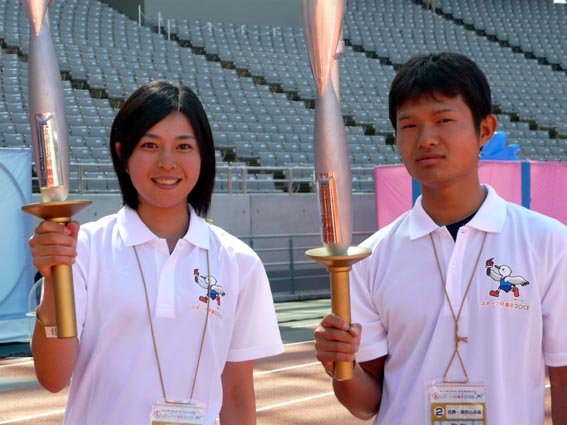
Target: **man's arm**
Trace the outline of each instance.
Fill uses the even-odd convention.
[[[352,380],[342,381],[333,380],[333,389],[338,400],[355,416],[363,420],[367,420],[375,416],[378,412],[381,400],[384,365],[386,356],[368,362],[364,362],[359,364],[355,362],[354,367],[353,376]]]
[[[224,369],[221,377],[223,390],[223,402],[220,413],[220,425],[252,425],[256,424],[256,412],[255,395],[253,377],[253,361],[245,361],[243,362],[227,362]]]
[[[329,314],[321,322],[319,326],[314,332],[315,340],[316,357],[322,364],[328,374],[332,375],[335,362],[340,361],[354,362],[354,371],[352,380],[342,381],[333,380],[333,389],[338,400],[355,416],[361,419],[369,419],[376,415],[379,409],[382,395],[382,386],[385,360],[385,356],[359,364],[355,362],[357,352],[359,348],[362,329],[360,324],[348,325],[344,320],[334,314]]]
[[[561,367],[548,367],[551,387],[552,419],[554,425],[567,425],[567,366]]]

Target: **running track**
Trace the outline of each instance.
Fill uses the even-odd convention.
[[[331,382],[314,357],[313,330],[323,315],[330,310],[329,299],[276,304],[280,326],[285,345],[285,353],[279,356],[258,361],[255,366],[255,386],[256,390],[258,425],[290,425],[294,424],[325,425],[361,425],[371,423],[355,419],[337,402],[332,393]],[[37,425],[61,425],[67,396],[67,389],[56,394],[52,394],[41,388],[36,380],[31,359],[25,357],[0,359],[0,425],[14,424]],[[549,396],[547,392],[546,403],[546,425],[552,425],[549,416]]]

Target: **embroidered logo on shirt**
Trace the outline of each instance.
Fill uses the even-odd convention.
[[[194,279],[196,284],[205,290],[205,296],[199,296],[200,301],[206,304],[208,300],[209,295],[207,293],[208,286],[210,281],[210,300],[216,302],[220,308],[221,302],[221,297],[225,296],[225,292],[222,286],[218,284],[217,279],[213,276],[207,276],[200,274],[199,269],[195,267],[194,272]]]
[[[485,261],[486,275],[500,284],[497,289],[489,291],[489,295],[493,297],[499,297],[502,290],[506,293],[512,292],[514,298],[520,298],[520,291],[519,287],[527,286],[529,283],[525,278],[519,275],[513,276],[511,267],[507,265],[496,265],[493,257]]]

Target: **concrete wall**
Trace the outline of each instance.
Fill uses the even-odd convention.
[[[123,13],[132,19],[138,21],[138,6],[141,5],[142,7],[142,11],[145,12],[144,0],[101,0],[102,2],[107,4],[111,6],[115,9]]]
[[[226,194],[213,195],[210,218],[218,225],[251,245],[265,264],[274,296],[280,301],[316,297],[329,296],[329,278],[324,266],[315,263],[304,254],[307,249],[322,247],[319,224],[318,204],[316,194],[256,194],[252,195]],[[354,246],[376,230],[375,194],[353,194],[353,244]],[[119,195],[90,194],[80,197],[71,195],[70,199],[88,199],[94,201],[91,206],[76,216],[76,220],[82,223],[94,220],[115,212],[121,207],[121,199]],[[36,193],[32,202],[40,202],[40,196]],[[293,257],[293,273],[290,263]],[[34,219],[34,228],[39,219]]]
[[[274,26],[301,26],[300,0],[179,0],[144,0],[144,12],[147,17],[157,19],[158,12],[161,12],[163,19],[174,18],[198,19],[208,22],[224,22],[238,24],[260,24]],[[124,0],[105,0],[120,3]]]
[[[215,224],[237,236],[246,236],[319,233],[319,219],[318,206],[316,194],[245,194],[214,194],[212,202],[210,216]],[[116,212],[121,206],[121,197],[117,194],[86,194],[81,197],[77,195],[71,195],[69,199],[87,199],[92,200],[93,204],[75,217],[78,222],[88,222]],[[370,233],[376,230],[375,194],[354,194],[352,207],[353,213],[353,232],[365,232]],[[34,194],[33,202],[41,202],[39,194]]]

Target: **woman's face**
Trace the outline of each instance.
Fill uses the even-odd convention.
[[[128,160],[127,169],[132,182],[138,193],[139,204],[138,209],[139,214],[155,213],[159,214],[160,211],[178,208],[186,214],[187,210],[187,196],[194,188],[199,178],[201,165],[201,158],[197,141],[191,124],[185,114],[178,112],[174,112],[163,119],[153,126],[142,136]]]

